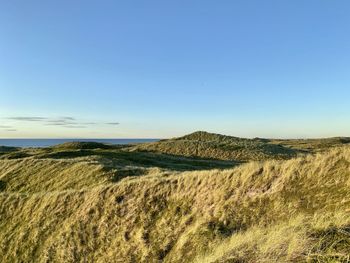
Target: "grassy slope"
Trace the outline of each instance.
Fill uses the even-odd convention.
[[[290,139],[280,140],[276,139],[268,140],[267,141],[274,144],[278,144],[289,148],[300,150],[308,152],[317,152],[326,150],[330,148],[342,146],[350,143],[350,137],[336,137],[332,138],[312,139]]]
[[[66,144],[51,148],[37,149],[25,149],[14,152],[7,153],[0,156],[0,178],[2,189],[8,192],[18,192],[23,193],[71,190],[80,190],[111,182],[116,182],[126,177],[134,178],[156,172],[160,175],[167,172],[174,173],[182,171],[186,171],[221,168],[233,168],[238,163],[227,161],[212,161],[182,157],[175,157],[170,155],[138,152],[130,152],[119,149],[113,149],[98,148],[94,149],[86,148],[86,144],[82,149],[78,149],[75,144]]]
[[[283,161],[253,162],[229,169],[196,171],[200,166],[195,159],[181,159],[194,169],[183,168],[181,173],[172,156],[143,153],[130,153],[117,150],[110,152],[96,149],[91,152],[71,150],[50,151],[42,150],[26,158],[0,160],[0,180],[5,186],[0,191],[0,257],[2,262],[191,262],[282,262],[293,261],[328,262],[345,262],[349,258],[350,236],[350,148],[343,147],[330,150],[325,153]],[[142,177],[128,177],[112,183],[113,174],[131,167],[148,170]],[[163,167],[155,168],[163,162]]]
[[[210,133],[200,131],[181,137],[172,139],[164,140],[157,142],[141,144],[133,147],[132,150],[156,152],[171,154],[182,156],[198,157],[202,158],[228,160],[243,161],[274,159],[287,159],[296,156],[298,152],[297,150],[281,146],[281,145],[270,143],[263,140],[249,139],[241,138]]]
[[[214,159],[242,161],[277,159],[287,159],[295,157],[299,154],[308,153],[312,153],[338,146],[341,146],[350,143],[350,138],[338,138],[291,140],[267,139],[262,139],[258,138],[252,139],[241,138],[199,131],[182,137],[158,141],[160,142],[146,143],[132,147],[131,150],[164,153],[182,156],[196,157]]]

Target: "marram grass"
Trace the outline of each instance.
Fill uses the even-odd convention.
[[[291,262],[350,262],[350,148],[345,146],[313,155],[308,155],[288,160],[275,160],[246,163],[229,169],[195,170],[179,171],[165,167],[159,168],[147,165],[136,167],[145,171],[142,175],[122,177],[118,180],[111,180],[118,169],[131,169],[134,164],[121,160],[112,162],[97,156],[66,158],[30,157],[0,160],[0,258],[1,262]]]

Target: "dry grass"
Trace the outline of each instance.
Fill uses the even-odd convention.
[[[293,149],[300,150],[308,152],[318,152],[328,150],[329,148],[338,147],[346,145],[350,143],[350,137],[335,137],[331,138],[311,139],[287,139],[283,140],[277,139],[268,140],[270,143],[277,144]]]
[[[259,138],[249,139],[222,135],[200,131],[182,137],[158,141],[160,142],[146,143],[132,147],[131,150],[154,152],[178,155],[179,156],[184,156],[205,158],[227,160],[244,161],[278,159],[290,159],[302,154],[319,152],[328,150],[330,148],[343,146],[350,143],[350,138],[346,137],[341,137],[317,139],[267,139]]]
[[[231,169],[222,170],[218,169],[210,170],[181,172],[166,168],[142,167],[148,171],[142,176],[130,176],[112,184],[107,167],[112,164],[101,158],[85,157],[58,159],[29,157],[15,160],[0,160],[0,179],[6,186],[0,193],[0,262],[348,262],[350,245],[350,147],[334,148],[322,154],[305,156],[285,161],[250,162]]]
[[[131,150],[163,153],[181,156],[196,157],[202,158],[226,160],[245,161],[257,160],[278,159],[286,159],[294,157],[300,152],[298,150],[282,146],[275,143],[266,142],[266,140],[260,139],[247,139],[210,133],[199,131],[182,137],[166,140],[162,140],[158,142],[146,143],[132,147]]]

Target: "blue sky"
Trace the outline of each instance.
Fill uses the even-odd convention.
[[[181,135],[197,130],[202,130],[244,137],[309,137],[350,136],[350,1],[327,1],[323,0],[255,1],[151,1],[35,1],[0,1],[0,138],[30,137],[133,138],[163,138]]]

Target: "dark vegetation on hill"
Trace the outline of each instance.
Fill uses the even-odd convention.
[[[19,148],[13,147],[4,146],[0,146],[0,153],[6,153],[15,151],[19,150]]]
[[[244,139],[201,132],[197,132],[180,138],[158,142],[158,151],[149,149],[149,143],[135,146],[104,146],[99,144],[71,143],[48,148],[13,149],[0,154],[0,262],[204,262],[350,262],[350,147],[346,138],[335,138],[320,140],[290,140]],[[164,147],[164,143],[192,152],[190,148],[196,146],[198,150],[195,154],[182,154]],[[236,158],[219,158],[220,146],[222,153]],[[206,151],[201,144],[208,146],[212,150]]]
[[[115,145],[110,145],[102,143],[94,142],[81,142],[78,141],[74,142],[68,142],[54,146],[51,148],[58,149],[108,149],[119,148],[123,146]]]

